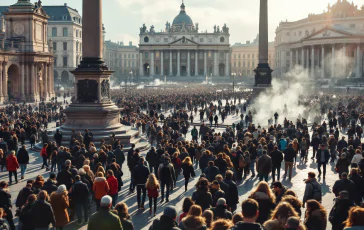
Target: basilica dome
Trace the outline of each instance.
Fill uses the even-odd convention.
[[[184,3],[183,2],[181,6],[181,10],[179,14],[174,18],[172,26],[181,26],[183,23],[186,26],[193,26],[193,22],[191,18],[186,14],[185,7]]]

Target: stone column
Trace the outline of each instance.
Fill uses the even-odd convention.
[[[20,97],[23,98],[25,94],[24,95],[25,83],[25,79],[24,81],[25,73],[25,63],[23,62],[21,63],[20,64]]]
[[[204,54],[204,76],[208,75],[207,74],[207,52],[205,49]]]
[[[49,91],[48,88],[48,79],[49,75],[48,70],[48,63],[45,63],[44,66],[44,73],[45,73],[43,78],[44,92],[44,96],[45,100],[48,100]]]
[[[143,56],[142,53],[139,53],[139,74],[140,76],[144,76],[143,60]]]
[[[343,55],[342,55],[344,59],[343,62],[344,66],[343,67],[344,76],[342,76],[346,78],[347,76],[347,64],[348,64],[347,60],[346,45],[345,43],[343,46]]]
[[[195,76],[198,76],[198,51],[196,51],[195,54]]]
[[[4,78],[3,71],[3,62],[0,62],[0,97],[2,102],[3,100],[3,95],[4,97],[3,92],[3,76]]]
[[[214,51],[214,71],[213,75],[217,76],[219,75],[218,60],[218,52],[216,51]]]
[[[170,51],[169,64],[169,76],[173,76],[173,72],[172,57],[172,51]]]
[[[315,52],[314,46],[312,46],[311,57],[311,76],[315,77],[315,56],[314,52]]]
[[[2,78],[3,85],[2,83],[3,93],[4,99],[5,101],[8,97],[8,75],[7,71],[8,67],[6,62],[4,62],[3,65],[3,80]]]
[[[164,59],[163,52],[164,52],[162,49],[161,53],[160,58],[161,56],[161,68],[160,75],[163,76],[164,74]]]
[[[187,51],[187,76],[190,76],[190,51]]]
[[[322,47],[322,58],[321,63],[322,61],[321,66],[321,78],[325,78],[325,49],[324,45],[320,46]]]
[[[47,66],[48,70],[48,93],[49,97],[52,97],[52,89],[53,87],[52,82],[52,78],[54,78],[52,70],[52,64],[50,63],[49,62]]]
[[[360,44],[357,44],[356,53],[356,77],[362,77],[361,68],[362,70],[361,59],[361,49]]]
[[[150,71],[150,75],[152,78],[155,74],[154,58],[154,51],[151,51],[151,58]]]
[[[296,61],[295,65],[298,65],[299,63],[299,51],[297,47],[296,52]]]
[[[225,62],[226,62],[225,65],[225,76],[228,77],[229,77],[229,52],[228,52],[224,55],[226,56],[225,59],[226,59]]]
[[[332,44],[331,60],[331,78],[335,78],[335,44]]]
[[[294,50],[290,49],[290,69],[294,68],[293,67],[293,51]]]
[[[308,46],[306,52],[307,50],[306,58],[306,67],[309,74],[310,71],[310,65],[309,56],[310,58],[309,53],[309,47]]]
[[[178,49],[177,56],[177,77],[180,77],[180,52]]]
[[[259,64],[264,64],[268,63],[268,5],[267,0],[260,0],[260,9],[259,28]]]
[[[301,64],[304,69],[305,67],[305,54],[303,46],[301,49]]]
[[[103,45],[102,32],[103,31],[102,26],[102,0],[83,0],[83,16],[82,21],[88,23],[83,23],[82,34],[84,38],[93,38],[91,39],[82,39],[82,45],[83,59],[88,58],[102,58]]]
[[[32,64],[31,65],[31,76],[30,74],[31,78],[30,76],[31,89],[30,93],[33,98],[36,95],[35,91],[36,93],[35,84],[35,80],[36,76],[35,71],[35,66],[36,64],[34,63]]]

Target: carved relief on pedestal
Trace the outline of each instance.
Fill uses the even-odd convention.
[[[77,83],[77,98],[80,103],[87,102],[85,103],[89,102],[94,103],[98,101],[97,90],[98,84],[95,80],[91,80],[85,79],[87,80],[79,80]]]

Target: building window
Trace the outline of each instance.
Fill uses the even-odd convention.
[[[128,59],[130,59],[130,54],[128,54]]]
[[[203,42],[205,40],[202,38],[200,38],[200,42]]]
[[[149,53],[147,52],[144,53],[144,58],[148,59],[149,57]]]
[[[164,38],[164,42],[168,42],[168,38]]]
[[[54,60],[54,66],[57,66],[57,57],[55,57]]]
[[[148,37],[144,37],[144,41],[145,43],[149,42],[149,38]]]
[[[58,28],[54,27],[52,29],[52,36],[55,37],[57,36],[57,29]]]
[[[57,43],[55,42],[53,42],[53,50],[56,51],[57,49]]]
[[[67,42],[63,42],[63,50],[66,51],[67,51]]]
[[[76,52],[78,52],[79,47],[79,43],[77,41],[76,43]]]
[[[67,57],[63,57],[63,67],[67,67],[68,59]]]
[[[77,29],[76,31],[76,37],[78,37],[78,35],[79,31]]]
[[[134,59],[134,54],[132,54],[132,58]]]
[[[66,37],[68,36],[68,28],[63,28],[63,36]]]
[[[224,42],[225,40],[224,36],[223,38],[222,36],[220,39],[220,42]]]

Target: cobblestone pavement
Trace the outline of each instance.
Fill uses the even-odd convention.
[[[200,174],[200,170],[196,169],[196,177],[192,178],[188,186],[188,191],[184,193],[184,179],[182,175],[178,178],[177,188],[173,190],[170,196],[170,202],[162,204],[158,203],[157,213],[157,217],[150,217],[148,207],[148,199],[145,203],[146,210],[142,211],[137,210],[136,193],[129,194],[130,173],[125,162],[123,168],[124,175],[123,177],[124,185],[119,193],[118,201],[125,201],[129,207],[129,211],[133,219],[133,222],[136,230],[149,228],[155,218],[158,218],[162,215],[163,209],[166,205],[171,205],[176,207],[178,211],[180,211],[184,197],[191,196],[195,190],[194,186]],[[15,212],[15,201],[20,189],[24,187],[26,179],[34,179],[38,175],[42,175],[46,178],[48,178],[50,173],[41,168],[42,160],[38,152],[30,151],[30,163],[27,170],[26,175],[24,180],[20,180],[18,184],[14,184],[10,186],[10,191],[14,205],[12,211]],[[305,186],[303,179],[307,178],[307,174],[309,171],[313,171],[317,172],[317,164],[309,160],[307,164],[297,164],[297,166],[293,168],[293,176],[291,182],[283,178],[281,180],[284,185],[294,190],[298,195],[301,200],[303,197]],[[319,179],[319,183],[321,183],[323,194],[323,203],[328,212],[332,209],[334,195],[332,192],[332,186],[339,176],[334,171],[334,165],[332,162],[327,168],[326,180]],[[249,196],[251,191],[259,182],[257,178],[252,179],[248,177],[248,178],[238,185],[239,193],[239,199],[240,203]],[[73,222],[64,228],[66,230],[83,229],[87,229],[87,225],[79,226]],[[226,122],[228,124],[241,119],[237,116],[229,116]],[[8,173],[4,171],[0,173],[0,180],[8,181]],[[282,163],[281,176],[283,176],[284,167]],[[237,212],[241,212],[240,204],[238,206]],[[219,128],[215,131],[222,132],[223,128]],[[92,208],[92,213],[96,210],[94,205]],[[146,152],[145,150],[141,155],[145,156]],[[331,229],[330,223],[326,229]],[[15,218],[15,223],[17,223],[19,219]],[[310,151],[309,156],[312,157],[312,152]],[[187,140],[192,137],[187,136]],[[301,213],[304,213],[304,208]],[[271,178],[269,178],[270,182],[271,184]]]

